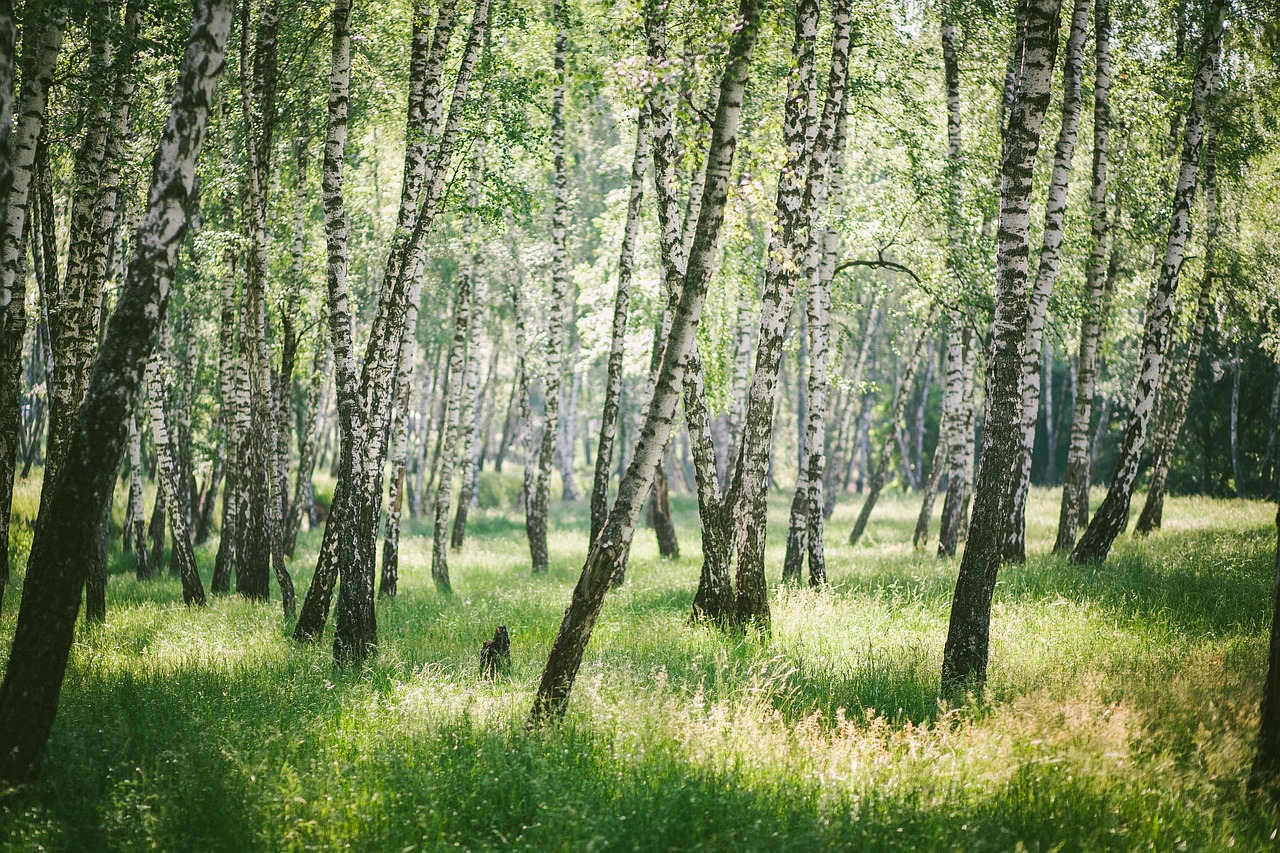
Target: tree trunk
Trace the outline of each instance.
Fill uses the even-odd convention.
[[[8,544],[13,484],[13,444],[20,403],[19,368],[25,324],[26,248],[27,214],[36,163],[36,153],[44,124],[49,90],[62,43],[66,9],[62,4],[51,3],[42,9],[28,7],[25,12],[22,52],[22,83],[17,106],[17,125],[5,143],[7,172],[0,184],[0,213],[4,216],[0,237],[0,331],[4,336],[0,351],[0,420],[0,435],[8,436],[0,445],[0,524],[0,608],[9,576]],[[0,133],[7,133],[10,125],[6,120]],[[53,246],[47,247],[51,257],[56,261]],[[52,211],[43,214],[51,220]]]
[[[632,165],[627,216],[618,265],[618,276],[601,425],[597,445],[591,501],[589,543],[593,543],[603,527],[608,511],[608,490],[613,450],[619,421],[625,339],[629,305],[633,260],[639,236],[644,174],[648,167],[650,140],[648,103],[641,105],[637,119],[636,142]]]
[[[437,589],[444,594],[451,591],[447,562],[447,548],[448,526],[454,471],[458,456],[457,445],[461,409],[465,392],[464,377],[474,387],[474,371],[470,369],[469,334],[471,325],[472,297],[474,258],[459,280],[455,312],[454,331],[449,360],[449,382],[446,388],[445,413],[441,424],[440,443],[440,460],[434,505],[434,514],[432,560],[432,576]]]
[[[1145,535],[1161,527],[1166,482],[1198,372],[1201,347],[1212,304],[1211,299],[1215,275],[1214,268],[1219,228],[1216,179],[1215,148],[1211,135],[1205,151],[1205,186],[1207,217],[1204,269],[1185,359],[1181,370],[1176,370],[1171,357],[1160,396],[1162,402],[1154,438],[1152,471],[1144,506],[1135,527],[1135,534]],[[1238,400],[1238,383],[1233,389],[1233,418]]]
[[[1204,32],[1190,106],[1184,126],[1185,136],[1178,181],[1174,196],[1169,234],[1162,265],[1148,301],[1141,357],[1131,414],[1110,486],[1103,502],[1071,555],[1072,563],[1097,562],[1105,559],[1115,539],[1128,523],[1130,503],[1145,440],[1157,396],[1164,357],[1170,332],[1173,296],[1176,291],[1190,227],[1190,214],[1195,194],[1197,173],[1201,155],[1206,111],[1217,85],[1219,60],[1226,7],[1222,0],[1212,0],[1206,9]]]
[[[1067,553],[1074,547],[1079,526],[1087,520],[1092,441],[1091,420],[1097,379],[1099,338],[1104,321],[1103,308],[1109,236],[1107,213],[1108,167],[1110,128],[1109,91],[1110,87],[1110,0],[1095,0],[1094,136],[1090,206],[1092,248],[1086,271],[1086,302],[1078,350],[1073,411],[1058,529],[1053,553]]]
[[[967,428],[966,368],[971,369],[969,331],[965,326],[966,316],[959,307],[961,295],[966,291],[968,267],[966,263],[964,208],[964,158],[959,67],[954,12],[949,2],[943,5],[941,34],[947,116],[948,149],[946,166],[948,195],[946,269],[956,301],[950,309],[944,364],[943,418],[946,428],[938,440],[946,442],[946,458],[949,462],[947,486],[940,523],[938,556],[955,556],[967,490],[966,461],[973,434]],[[1011,72],[1006,78],[1005,97],[1000,121],[1002,129],[1014,78]],[[1021,18],[1016,26],[1021,33],[1026,27]]]
[[[1032,178],[1044,117],[1050,102],[1060,0],[1031,0],[1019,8],[1019,19],[1025,18],[1025,38],[1018,43],[1019,82],[1009,115],[1003,152],[995,304],[988,363],[986,417],[974,491],[973,514],[953,600],[942,673],[944,693],[959,697],[970,683],[980,687],[985,682],[990,626],[990,607],[1013,493],[1016,487],[1022,422],[1020,370],[1027,323],[1026,301]]]
[[[158,491],[163,494],[169,522],[173,535],[172,557],[182,581],[184,603],[188,606],[205,604],[205,595],[197,566],[189,528],[189,521],[180,498],[178,470],[170,442],[164,405],[166,378],[166,356],[165,333],[163,327],[148,372],[153,442],[156,448],[158,461]]]
[[[813,225],[815,212],[824,208],[830,182],[828,168],[838,139],[837,126],[844,110],[851,24],[849,5],[842,1],[833,7],[832,49],[825,100],[820,121],[816,117],[816,62],[814,55],[818,17],[817,2],[801,0],[797,8],[793,54],[797,75],[785,108],[784,127],[788,164],[780,178],[775,209],[778,226],[771,243],[766,270],[755,371],[748,395],[743,438],[738,454],[728,504],[733,508],[734,538],[738,560],[735,578],[734,623],[738,626],[753,625],[768,631],[770,620],[764,565],[767,513],[766,494],[777,385],[784,336],[798,275],[814,245]]]
[[[759,8],[755,0],[743,0],[740,13],[743,23],[735,29],[721,85],[706,165],[706,178],[698,222],[688,260],[687,270],[658,380],[649,405],[642,433],[604,528],[592,546],[543,672],[530,717],[533,724],[563,715],[584,651],[616,570],[625,557],[647,492],[670,434],[686,368],[717,254],[717,243],[724,216],[743,95],[759,23]]]
[[[462,408],[458,425],[460,450],[456,457],[462,467],[458,506],[454,516],[449,545],[455,551],[461,550],[464,543],[469,510],[477,488],[481,411],[484,403],[480,378],[482,351],[485,344],[485,327],[481,313],[487,304],[487,284],[483,253],[480,241],[475,235],[479,225],[478,221],[467,228],[473,234],[470,263],[472,318],[470,326],[461,402]],[[484,145],[482,140],[477,142],[472,179],[472,208],[478,206],[484,166]],[[492,376],[499,347],[495,345],[491,347],[491,357],[486,385]]]
[[[809,357],[806,418],[803,426],[805,454],[800,479],[804,486],[797,485],[796,500],[804,502],[799,514],[803,525],[803,534],[789,532],[783,576],[799,584],[801,572],[801,560],[793,555],[793,540],[797,551],[803,548],[809,569],[809,584],[816,588],[826,583],[824,534],[825,510],[824,480],[826,473],[826,437],[825,426],[828,413],[828,361],[829,357],[831,288],[839,255],[840,233],[833,225],[821,229],[821,241],[813,247],[814,264],[808,269],[810,292],[806,303]],[[844,155],[847,121],[847,107],[843,104],[837,120],[831,157],[829,185],[830,208],[826,212],[830,222],[839,222],[843,213]],[[792,528],[798,528],[796,508],[793,501]],[[836,7],[835,15],[847,14],[846,7]],[[816,209],[812,228],[819,228]]]
[[[100,514],[111,493],[141,372],[163,322],[180,247],[191,211],[195,169],[212,101],[215,76],[222,69],[231,16],[231,0],[195,0],[192,28],[168,120],[155,158],[146,214],[138,229],[128,274],[100,352],[88,393],[58,476],[51,482],[48,522],[36,531],[27,568],[25,587],[4,681],[0,688],[0,778],[13,784],[30,778],[51,730],[70,648],[90,551],[94,549]]]
[[[146,542],[144,497],[143,492],[141,454],[141,433],[138,426],[138,420],[136,414],[129,419],[128,428],[128,460],[130,475],[129,505],[125,527],[125,553],[131,552],[135,555],[137,580],[142,581],[151,578],[153,573],[148,557]]]
[[[1026,339],[1024,345],[1021,380],[1023,421],[1017,485],[1013,497],[1003,553],[1003,560],[1020,563],[1026,560],[1025,513],[1042,387],[1042,353],[1049,300],[1056,282],[1063,238],[1068,186],[1078,133],[1084,48],[1088,30],[1090,0],[1075,0],[1064,65],[1062,114],[1046,202],[1042,241],[1036,277],[1028,299]],[[1047,452],[1052,455],[1053,447],[1051,442]]]
[[[554,181],[552,219],[552,284],[545,349],[544,397],[544,420],[537,470],[526,520],[533,573],[538,574],[548,570],[547,531],[550,481],[559,427],[559,412],[561,377],[561,356],[565,319],[565,303],[568,296],[567,236],[568,222],[568,185],[565,143],[564,103],[566,82],[567,16],[563,0],[553,0],[553,16],[556,28],[554,59],[555,82],[553,88],[551,116],[551,147],[554,164]]]

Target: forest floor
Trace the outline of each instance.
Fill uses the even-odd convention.
[[[138,583],[114,544],[107,624],[79,632],[39,782],[0,799],[0,847],[17,850],[158,849],[162,850],[791,849],[939,850],[1256,849],[1274,843],[1280,817],[1249,807],[1243,794],[1265,666],[1275,540],[1272,506],[1259,502],[1170,499],[1164,529],[1146,541],[1123,536],[1106,565],[1079,569],[1048,555],[1059,493],[1039,490],[1031,497],[1028,564],[1003,570],[996,592],[990,684],[983,699],[950,711],[937,702],[938,673],[957,561],[912,552],[909,541],[918,498],[888,495],[857,548],[846,543],[858,499],[845,499],[828,528],[829,590],[775,593],[772,636],[731,638],[687,620],[701,562],[693,500],[675,498],[682,557],[660,562],[650,530],[638,534],[626,585],[606,603],[563,726],[532,732],[524,727],[537,679],[584,557],[587,504],[553,506],[550,574],[530,576],[522,517],[510,509],[475,511],[467,548],[449,559],[455,594],[442,598],[431,585],[426,523],[410,522],[402,549],[401,595],[378,605],[380,652],[365,672],[335,671],[329,646],[296,646],[278,608],[225,597],[188,612],[174,578]],[[501,623],[510,628],[513,667],[509,676],[491,684],[478,678],[480,644]],[[776,582],[785,541],[786,499],[772,500],[769,575]],[[0,642],[8,650],[27,543],[14,542],[19,574],[0,617]],[[305,533],[293,565],[300,594],[307,590],[319,537]],[[14,500],[20,520],[34,515],[39,485],[28,480]],[[212,565],[213,547],[200,548],[201,566]]]

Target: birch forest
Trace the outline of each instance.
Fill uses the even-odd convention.
[[[0,0],[0,541],[0,850],[933,850],[1266,849],[1276,842],[1280,813],[1280,5],[1262,0]]]

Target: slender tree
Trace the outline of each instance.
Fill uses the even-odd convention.
[[[1042,380],[1049,379],[1042,370],[1045,325],[1050,297],[1057,279],[1063,238],[1068,186],[1077,138],[1081,103],[1083,57],[1089,22],[1090,0],[1075,0],[1063,71],[1063,99],[1060,124],[1047,196],[1041,246],[1036,277],[1028,298],[1027,332],[1022,355],[1023,437],[1019,467],[1019,480],[1014,494],[1004,549],[1004,560],[1024,563],[1026,555],[1025,528],[1026,500],[1030,484],[1031,460],[1035,442],[1037,417],[1041,402]],[[1055,448],[1050,440],[1048,451],[1051,457]],[[1046,405],[1051,399],[1050,395],[1044,395]]]
[[[1153,445],[1152,471],[1144,504],[1135,527],[1135,534],[1144,535],[1161,527],[1166,483],[1178,439],[1182,429],[1198,371],[1201,349],[1212,306],[1212,296],[1215,280],[1215,264],[1220,225],[1219,219],[1213,127],[1209,126],[1205,153],[1205,193],[1207,225],[1206,229],[1204,266],[1195,314],[1192,320],[1186,354],[1179,370],[1170,360],[1170,368],[1163,372],[1163,383],[1160,394],[1161,403]]]
[[[1093,153],[1090,196],[1091,250],[1086,269],[1086,301],[1078,350],[1071,429],[1058,529],[1054,547],[1054,553],[1067,553],[1074,547],[1079,527],[1087,521],[1089,470],[1091,466],[1091,427],[1093,400],[1096,390],[1099,340],[1104,319],[1103,310],[1110,236],[1107,203],[1110,134],[1110,35],[1111,25],[1109,0],[1095,0]]]
[[[568,229],[568,193],[564,111],[568,34],[567,13],[564,0],[553,0],[553,17],[556,29],[554,56],[554,82],[551,111],[551,147],[554,169],[554,182],[551,229],[552,233],[551,279],[552,283],[545,348],[544,403],[543,427],[536,475],[526,520],[533,573],[540,573],[548,570],[547,534],[550,482],[559,427],[561,378],[561,353],[564,335],[565,303],[568,297],[567,233]]]
[[[1190,104],[1184,126],[1184,143],[1163,262],[1148,300],[1141,358],[1130,418],[1107,495],[1071,555],[1072,562],[1097,562],[1105,559],[1115,539],[1128,523],[1129,509],[1143,448],[1154,408],[1171,327],[1173,296],[1177,288],[1190,227],[1190,218],[1204,138],[1205,116],[1218,80],[1218,68],[1226,11],[1224,0],[1211,0],[1206,8],[1202,40]]]
[[[590,542],[594,542],[604,524],[608,511],[608,490],[614,443],[620,419],[623,364],[634,254],[639,236],[644,176],[648,166],[650,143],[648,104],[642,103],[638,112],[635,150],[632,163],[626,223],[618,264],[618,273],[603,409],[597,447],[591,499]]]
[[[741,22],[735,29],[722,79],[706,162],[706,173],[700,209],[685,276],[657,384],[647,411],[644,426],[602,533],[593,542],[569,606],[546,663],[531,713],[531,722],[538,723],[563,715],[587,643],[613,578],[625,557],[658,463],[668,441],[698,323],[712,275],[728,192],[742,102],[761,14],[756,0],[742,0],[739,12]]]

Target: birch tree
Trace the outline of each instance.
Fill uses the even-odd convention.
[[[1191,395],[1198,373],[1201,348],[1210,314],[1216,273],[1215,266],[1220,227],[1213,128],[1211,124],[1208,129],[1204,156],[1206,227],[1204,268],[1185,356],[1180,369],[1170,361],[1169,369],[1163,371],[1163,384],[1160,394],[1160,406],[1153,446],[1151,475],[1143,508],[1135,525],[1135,534],[1144,535],[1161,527],[1166,483],[1178,439],[1185,421]]]
[[[985,681],[990,629],[990,607],[1012,495],[1016,486],[1018,453],[1021,442],[1020,366],[1027,325],[1026,298],[1032,180],[1042,125],[1049,105],[1057,37],[1060,0],[1031,0],[1017,10],[1025,35],[1015,46],[1019,77],[1009,114],[1001,168],[1001,189],[995,300],[987,374],[986,422],[974,489],[973,513],[954,596],[942,670],[943,690],[955,695],[971,684],[981,685]]]
[[[1205,116],[1218,79],[1218,66],[1227,5],[1221,0],[1211,0],[1206,7],[1203,33],[1190,104],[1184,125],[1183,147],[1163,261],[1148,300],[1141,355],[1130,418],[1107,495],[1071,555],[1072,562],[1098,562],[1105,559],[1115,539],[1128,523],[1129,509],[1143,448],[1156,401],[1171,325],[1173,296],[1177,289],[1190,228],[1190,218],[1204,138]]]
[[[1103,312],[1110,236],[1107,205],[1110,132],[1110,36],[1111,24],[1109,0],[1095,0],[1093,152],[1090,197],[1091,247],[1086,269],[1086,301],[1078,349],[1070,438],[1058,527],[1054,548],[1054,553],[1067,553],[1074,547],[1079,527],[1086,522],[1092,450],[1091,431],[1093,400],[1096,390],[1099,339],[1105,316]]]
[[[1030,484],[1031,459],[1035,441],[1037,416],[1040,410],[1042,382],[1042,353],[1049,300],[1056,282],[1061,255],[1069,178],[1077,139],[1081,102],[1083,55],[1089,22],[1090,0],[1075,0],[1063,71],[1063,98],[1061,119],[1047,195],[1041,246],[1036,277],[1028,298],[1027,331],[1022,360],[1023,436],[1017,488],[1014,493],[1004,551],[1004,560],[1024,563],[1026,556],[1025,529],[1026,500]],[[1054,447],[1051,441],[1047,451],[1052,455]]]
[[[533,573],[542,573],[548,569],[547,538],[547,520],[551,477],[560,419],[561,355],[564,335],[565,303],[568,293],[567,239],[568,219],[568,195],[564,112],[568,34],[565,0],[553,0],[553,18],[556,29],[554,55],[554,80],[551,110],[550,141],[554,172],[552,219],[551,295],[548,313],[545,355],[543,428],[538,456],[537,473],[528,507],[526,523]]]

